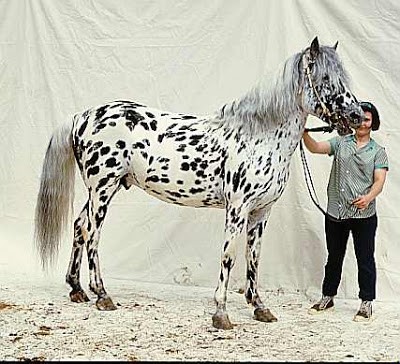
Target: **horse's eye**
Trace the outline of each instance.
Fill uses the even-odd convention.
[[[323,81],[328,82],[329,80],[329,76],[328,75],[324,75],[323,77]]]

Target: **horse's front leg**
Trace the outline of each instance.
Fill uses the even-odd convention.
[[[270,212],[270,208],[266,209],[260,209],[249,214],[247,226],[247,241],[246,250],[247,272],[245,295],[247,302],[255,308],[253,319],[264,322],[274,322],[278,319],[271,313],[269,309],[265,307],[260,298],[258,291],[258,269],[261,246],[262,236],[265,229]]]
[[[236,258],[236,246],[243,232],[247,222],[246,215],[240,213],[240,208],[228,207],[226,210],[225,235],[225,241],[223,247],[219,280],[215,293],[214,298],[216,305],[216,312],[213,316],[212,319],[214,327],[220,329],[232,329],[233,326],[229,319],[228,315],[226,311],[227,290],[231,269],[233,268]]]

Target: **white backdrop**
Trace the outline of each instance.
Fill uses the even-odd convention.
[[[398,58],[400,51],[400,3],[395,0],[378,3],[373,0],[349,0],[345,3],[326,0],[246,1],[239,0],[163,1],[0,0],[0,268],[7,275],[22,274],[64,281],[72,242],[72,228],[66,234],[55,269],[46,277],[40,270],[38,258],[33,248],[33,217],[43,157],[52,131],[76,112],[117,99],[129,99],[165,110],[208,115],[227,102],[242,95],[266,73],[272,72],[287,58],[306,47],[317,34],[321,44],[333,45],[338,39],[338,51],[352,79],[353,92],[361,99],[373,101],[381,113],[381,129],[372,136],[387,148],[391,169],[383,192],[378,198],[379,223],[376,242],[376,256],[378,271],[378,299],[392,300],[400,294],[400,220],[399,216],[400,194],[397,184],[399,180],[397,103],[399,99],[400,65]],[[99,252],[105,286],[109,277],[177,284],[188,284],[216,287],[223,236],[224,210],[184,208],[158,201],[138,189],[117,193],[104,225]],[[260,267],[260,287],[266,289],[300,290],[319,295],[326,255],[322,215],[313,205],[306,188],[298,149],[293,157],[288,187],[273,209],[263,244]],[[307,154],[321,206],[326,206],[326,188],[331,162],[330,157]],[[339,296],[349,298],[358,297],[357,273],[353,247],[349,242]],[[230,287],[240,287],[244,280],[244,246],[241,246]],[[86,198],[82,181],[77,174],[76,184],[75,213],[79,211]],[[309,126],[322,124],[318,119],[310,119]],[[333,135],[316,135],[316,139],[325,139]],[[82,282],[87,283],[85,263]]]

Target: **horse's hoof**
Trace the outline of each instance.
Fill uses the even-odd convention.
[[[277,318],[271,313],[269,309],[260,308],[256,308],[258,309],[255,309],[253,318],[256,320],[263,322],[276,322],[277,320]]]
[[[90,301],[88,297],[84,291],[82,290],[76,291],[78,290],[72,290],[69,295],[72,302],[80,303],[84,302],[88,302]]]
[[[104,311],[109,311],[116,310],[117,308],[113,303],[110,297],[101,297],[96,301],[96,305],[99,310]]]
[[[222,313],[215,313],[212,318],[213,326],[214,327],[218,329],[228,330],[233,329],[233,326],[229,319],[228,315],[226,313],[220,314]]]

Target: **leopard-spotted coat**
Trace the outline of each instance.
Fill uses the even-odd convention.
[[[223,329],[233,328],[226,310],[226,299],[229,275],[235,261],[237,240],[244,234],[247,238],[246,301],[254,306],[254,318],[263,322],[276,321],[275,316],[263,305],[257,290],[257,279],[261,242],[271,208],[283,192],[288,181],[290,160],[302,136],[308,114],[314,114],[335,127],[351,124],[354,128],[361,123],[362,113],[356,99],[349,90],[347,77],[334,47],[320,46],[316,37],[309,47],[289,58],[275,80],[262,82],[251,90],[242,98],[224,106],[214,115],[202,117],[178,113],[166,112],[131,101],[117,101],[89,109],[74,116],[72,124],[65,125],[55,132],[49,144],[44,163],[36,213],[36,237],[43,262],[53,259],[59,245],[63,228],[68,223],[68,207],[71,203],[74,180],[74,167],[77,163],[88,192],[88,199],[74,224],[74,238],[71,258],[66,278],[72,289],[70,296],[73,302],[81,302],[89,300],[80,284],[80,270],[83,251],[86,246],[89,261],[90,289],[98,295],[97,308],[104,310],[116,309],[106,292],[100,273],[98,246],[101,229],[113,196],[122,188],[139,187],[158,199],[183,206],[220,208],[226,210],[225,231],[218,284],[215,292],[216,312],[213,317],[213,326]]]

